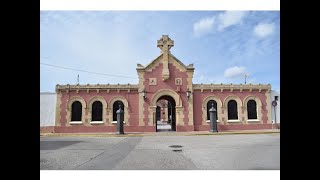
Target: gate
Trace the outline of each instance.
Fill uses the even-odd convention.
[[[175,110],[170,101],[163,99],[159,99],[161,100],[158,100],[156,105],[157,105],[155,116],[156,126],[156,130],[157,132],[162,131],[170,131],[175,130]]]

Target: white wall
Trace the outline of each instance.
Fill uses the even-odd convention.
[[[57,97],[56,93],[40,93],[40,127],[49,126],[53,126],[55,125],[56,101]]]
[[[280,91],[278,90],[271,90],[271,103],[274,99],[275,101],[275,96],[278,96],[277,106],[274,108],[271,104],[272,114],[272,120],[277,123],[280,123]],[[276,111],[276,115],[275,117],[275,112],[273,111]],[[276,122],[275,120],[276,117]]]

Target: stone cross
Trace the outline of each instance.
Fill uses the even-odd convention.
[[[163,64],[162,77],[163,81],[168,80],[170,75],[169,72],[168,63],[169,59],[169,55],[170,51],[169,51],[172,46],[174,46],[174,41],[169,38],[168,35],[162,35],[162,37],[161,39],[157,41],[157,48],[158,46],[161,50],[162,55],[163,53]]]
[[[161,54],[162,53],[170,52],[169,51],[172,46],[174,46],[174,41],[169,38],[168,35],[162,35],[162,38],[161,39],[157,41],[157,48],[158,46],[161,50]]]

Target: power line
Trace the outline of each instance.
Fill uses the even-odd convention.
[[[94,72],[83,70],[76,69],[65,67],[53,65],[52,64],[42,63],[40,62],[41,65],[43,65],[59,68],[66,69],[76,71],[90,73],[100,75],[110,76],[117,77],[125,78],[138,79],[136,78],[124,76],[115,75],[100,73]]]

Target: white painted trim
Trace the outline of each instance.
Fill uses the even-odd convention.
[[[104,124],[104,122],[102,121],[91,121],[90,124]]]
[[[216,120],[216,122],[222,122],[220,120]],[[208,123],[210,123],[210,120],[205,121]]]
[[[114,124],[117,124],[117,121],[113,121],[110,123]],[[125,124],[125,121],[122,122]]]
[[[69,124],[83,124],[83,122],[81,121],[70,121]]]
[[[240,122],[240,120],[238,119],[236,120],[227,120],[227,122]]]
[[[257,119],[249,119],[246,121],[251,122],[259,122],[261,120]]]

